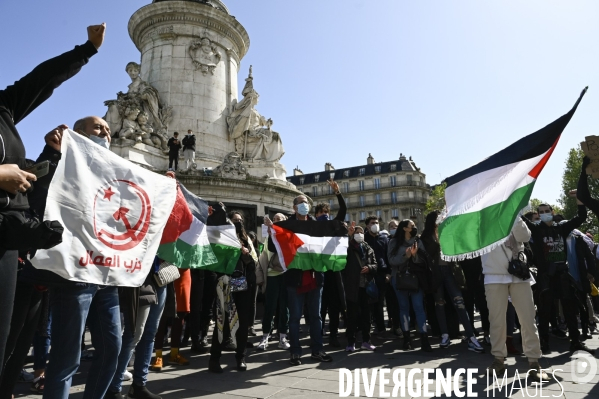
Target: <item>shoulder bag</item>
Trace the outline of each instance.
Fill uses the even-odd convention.
[[[180,277],[179,269],[174,265],[165,261],[160,262],[159,270],[154,274],[154,278],[156,283],[160,288],[174,281]]]

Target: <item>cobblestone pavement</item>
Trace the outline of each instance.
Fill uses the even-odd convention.
[[[542,385],[542,392],[534,389],[539,387],[532,382],[527,386],[524,377],[528,365],[525,357],[509,357],[507,361],[509,380],[501,391],[487,388],[486,367],[493,361],[488,349],[486,354],[478,354],[467,350],[466,344],[454,339],[448,349],[438,349],[439,338],[429,338],[434,352],[425,353],[418,350],[419,342],[415,341],[415,350],[406,352],[401,349],[401,340],[382,342],[374,338],[372,342],[378,347],[374,353],[362,351],[349,354],[342,349],[328,347],[328,337],[324,337],[325,349],[334,358],[332,363],[319,363],[310,359],[307,326],[303,326],[302,343],[304,350],[302,365],[293,367],[288,362],[288,352],[278,349],[276,341],[272,341],[267,351],[258,353],[255,349],[248,349],[248,371],[236,372],[234,355],[229,351],[220,359],[225,372],[219,375],[207,372],[208,354],[194,354],[185,347],[180,352],[191,360],[191,366],[180,367],[167,365],[161,373],[151,372],[147,386],[152,392],[160,394],[164,399],[193,398],[215,399],[256,398],[309,398],[314,399],[339,397],[339,369],[374,368],[404,368],[407,376],[410,369],[440,369],[477,368],[476,383],[472,390],[481,398],[490,397],[505,398],[548,397],[574,399],[599,399],[599,374],[586,384],[577,384],[573,382],[571,354],[568,350],[568,341],[551,338],[552,354],[541,359],[541,366],[554,373],[559,383],[554,380]],[[83,361],[80,369],[74,379],[70,398],[82,399],[89,361]],[[460,380],[453,388],[451,395],[435,396],[433,384],[433,395],[426,396],[423,388],[417,395],[411,395],[406,391],[404,395],[399,391],[397,397],[439,398],[458,397],[466,388],[465,380]],[[38,398],[42,396],[29,393],[29,384],[19,383],[15,398]],[[586,344],[592,348],[599,348],[599,335],[595,335]],[[372,397],[382,397],[377,376]],[[260,337],[250,337],[250,341],[256,345]],[[364,385],[360,386],[360,396],[365,397]],[[393,385],[392,380],[385,391],[391,393]],[[125,383],[124,392],[128,391],[129,383]],[[341,333],[341,345],[346,343]],[[515,371],[519,372],[520,378],[515,378]],[[31,363],[26,367],[31,372]],[[168,359],[168,348],[164,353]]]

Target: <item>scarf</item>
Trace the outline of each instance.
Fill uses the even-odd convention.
[[[216,305],[216,325],[219,343],[222,343],[226,316],[227,312],[229,315],[229,325],[231,338],[234,345],[237,345],[236,340],[236,332],[239,327],[239,319],[231,291],[229,282],[230,280],[230,276],[224,275],[217,280],[216,293],[217,298]]]

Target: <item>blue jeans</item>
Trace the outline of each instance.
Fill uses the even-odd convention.
[[[33,370],[45,370],[48,356],[48,352],[50,347],[51,325],[51,315],[49,315],[47,330],[45,336],[40,335],[40,333],[36,331],[33,342],[34,355]]]
[[[322,286],[302,294],[297,294],[297,288],[287,286],[289,314],[290,314],[289,323],[289,333],[290,351],[292,355],[301,355],[302,353],[299,336],[300,320],[303,312],[304,300],[308,309],[310,326],[311,348],[312,354],[316,354],[322,351],[323,347],[322,330],[322,323],[320,313],[322,290]]]
[[[405,291],[400,291],[396,289],[396,278],[393,277],[392,282],[393,288],[395,291],[398,299],[400,310],[400,325],[403,332],[409,331],[410,315],[410,297],[415,314],[417,323],[417,330],[421,333],[426,333],[426,314],[424,308],[424,294],[421,288],[416,293],[412,293]]]
[[[145,386],[147,381],[148,371],[152,356],[154,345],[154,339],[165,304],[166,296],[166,286],[163,287],[155,287],[157,295],[158,303],[151,305],[146,319],[141,321],[139,316],[136,321],[136,330],[142,325],[144,325],[141,337],[137,338],[137,334],[129,328],[126,327],[122,338],[122,347],[118,359],[118,365],[110,386],[110,391],[119,393],[122,389],[123,375],[135,349],[136,355],[134,364],[133,381],[137,386]]]
[[[121,346],[121,330],[119,300],[117,287],[102,287],[92,284],[81,286],[50,288],[50,311],[52,315],[51,338],[51,348],[45,380],[43,399],[68,399],[73,376],[79,367],[81,352],[81,342],[87,319],[95,352],[86,383],[83,399],[102,399],[108,388],[116,369],[118,356]]]

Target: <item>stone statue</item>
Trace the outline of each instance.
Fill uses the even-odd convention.
[[[198,41],[192,43],[189,48],[189,52],[194,64],[196,70],[200,70],[205,75],[209,72],[213,75],[216,68],[221,59],[221,55],[218,51],[216,47],[206,35]]]
[[[223,163],[214,169],[213,173],[218,176],[234,178],[246,178],[248,171],[244,165],[239,154],[235,152],[231,152],[225,156]]]
[[[168,151],[167,126],[172,116],[172,107],[168,107],[160,101],[158,91],[140,78],[140,72],[141,66],[133,61],[126,65],[126,71],[132,80],[127,93],[118,92],[116,100],[109,100],[104,103],[109,108],[104,118],[109,125],[113,137],[117,137],[131,139],[158,147],[164,151]]]
[[[244,97],[239,103],[234,100],[232,107],[232,111],[227,120],[229,136],[229,140],[235,140],[235,150],[241,155],[243,160],[275,162],[279,161],[284,154],[284,150],[281,139],[279,134],[271,129],[273,122],[271,118],[267,119],[258,113],[254,108],[259,100],[259,94],[253,89],[253,82],[252,67],[250,66],[249,75],[242,93]]]

